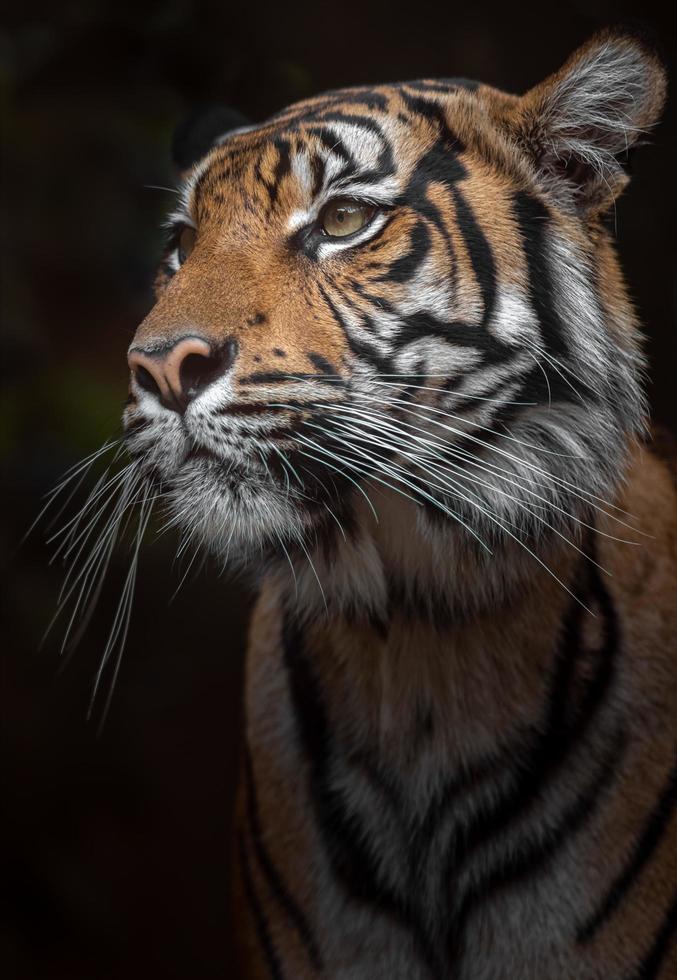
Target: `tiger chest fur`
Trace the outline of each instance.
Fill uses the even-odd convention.
[[[463,80],[423,81],[335,92],[292,106],[263,124],[220,131],[187,170],[157,286],[157,302],[130,347],[131,391],[125,419],[130,453],[164,492],[183,532],[227,561],[259,569],[261,584],[247,653],[246,730],[237,818],[235,910],[244,977],[626,980],[677,977],[677,953],[671,943],[677,915],[677,613],[677,503],[671,472],[644,441],[646,416],[639,335],[604,217],[627,181],[621,157],[658,118],[665,94],[664,69],[641,41],[609,32],[590,41],[559,72],[521,98]]]

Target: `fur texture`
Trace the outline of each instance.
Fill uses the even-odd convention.
[[[621,157],[656,123],[665,95],[665,73],[655,56],[634,38],[609,32],[590,41],[557,73],[521,98],[462,80],[430,80],[335,92],[295,105],[262,124],[226,134],[187,172],[157,285],[157,304],[136,333],[131,352],[154,358],[187,336],[205,339],[220,370],[178,413],[137,372],[125,416],[129,448],[166,491],[174,520],[195,544],[258,572],[261,583],[247,657],[247,720],[238,823],[237,915],[246,977],[447,978],[458,980],[644,980],[677,976],[677,952],[670,943],[677,913],[677,603],[676,493],[669,469],[648,449],[641,340],[603,215],[626,183]],[[360,203],[369,219],[347,237],[326,234],[324,215],[337,199]],[[190,255],[179,246],[186,226],[196,231]]]

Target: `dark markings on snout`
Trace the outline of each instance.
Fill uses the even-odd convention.
[[[329,360],[319,353],[310,351],[307,358],[320,373],[320,376],[314,376],[316,380],[332,383],[342,384],[343,382],[336,367]]]
[[[288,373],[276,371],[254,372],[248,375],[245,375],[240,378],[238,383],[242,385],[268,383],[288,382],[294,380],[296,376],[292,376]]]

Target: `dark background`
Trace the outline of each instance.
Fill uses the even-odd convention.
[[[172,564],[177,541],[166,535],[144,548],[131,630],[109,717],[100,738],[85,718],[91,684],[127,567],[124,549],[116,560],[89,632],[72,660],[60,671],[57,640],[38,645],[54,608],[63,570],[52,565],[41,532],[17,547],[44,494],[68,466],[115,433],[126,387],[125,351],[137,323],[152,303],[149,286],[163,238],[158,228],[173,196],[148,185],[174,186],[168,149],[175,124],[197,105],[222,101],[258,121],[291,101],[336,86],[434,75],[473,77],[517,92],[544,78],[597,28],[639,16],[653,29],[671,60],[675,40],[660,9],[594,0],[539,5],[416,1],[405,9],[386,3],[209,4],[175,0],[151,3],[65,1],[42,6],[16,2],[3,15],[0,58],[4,212],[2,254],[3,387],[0,432],[5,500],[3,507],[2,747],[3,753],[0,891],[6,899],[0,933],[0,969],[5,977],[67,978],[71,980],[230,977],[227,902],[231,810],[239,720],[242,645],[249,598],[246,586],[209,570],[186,584],[170,605],[181,574]],[[624,266],[647,331],[655,417],[675,427],[675,99],[662,125],[637,159],[633,187],[617,208],[617,230]]]

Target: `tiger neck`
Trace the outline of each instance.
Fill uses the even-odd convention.
[[[326,723],[357,752],[366,748],[377,758],[389,757],[400,766],[420,758],[418,750],[443,754],[445,766],[465,763],[495,746],[497,732],[506,737],[536,717],[549,681],[563,610],[573,600],[562,585],[575,577],[581,556],[550,544],[538,560],[520,555],[516,546],[488,556],[466,545],[460,534],[438,535],[403,511],[393,513],[397,523],[388,525],[381,509],[379,527],[308,555],[307,562],[296,565],[296,582],[281,589],[288,670],[301,670],[330,715]]]

